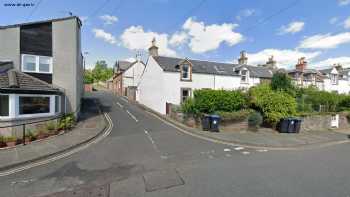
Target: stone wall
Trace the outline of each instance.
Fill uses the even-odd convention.
[[[310,116],[304,117],[301,126],[301,131],[313,131],[329,129],[336,129],[331,127],[331,123],[332,115],[312,115],[314,116]],[[347,118],[345,113],[340,113],[339,116],[339,127],[338,129],[345,129],[350,128],[350,125]]]

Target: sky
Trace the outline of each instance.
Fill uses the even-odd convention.
[[[136,54],[141,54],[142,59],[146,60],[148,56],[147,50],[151,44],[151,40],[155,37],[160,55],[187,58],[224,62],[237,62],[240,51],[245,50],[248,56],[248,63],[252,65],[262,64],[266,62],[269,56],[273,55],[279,67],[289,69],[294,67],[299,57],[306,57],[310,68],[322,68],[329,67],[336,63],[340,63],[345,67],[350,67],[350,0],[251,0],[247,1],[239,0],[110,0],[0,0],[0,25],[7,25],[69,16],[69,12],[79,17],[83,21],[82,32],[82,51],[86,56],[87,67],[91,68],[97,60],[106,60],[110,67],[118,60],[134,60]],[[20,3],[22,6],[6,6],[10,3]],[[26,2],[29,6],[23,6]]]

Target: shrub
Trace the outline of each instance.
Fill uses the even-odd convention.
[[[75,118],[73,114],[68,114],[64,116],[59,120],[59,129],[70,129],[74,126],[75,120]]]
[[[52,131],[56,129],[56,124],[52,121],[51,121],[47,123],[46,126],[47,130]]]
[[[251,112],[248,118],[248,126],[252,128],[259,128],[261,125],[263,121],[263,117],[262,117],[261,113],[257,112],[253,112],[252,114]]]
[[[198,111],[196,107],[195,106],[194,100],[193,98],[189,98],[185,100],[181,105],[181,110],[183,113],[190,114],[198,114]]]
[[[14,142],[18,139],[14,136],[6,136],[8,137],[4,137],[4,142]]]
[[[284,92],[280,91],[274,91],[266,84],[262,84],[257,86],[250,89],[249,94],[251,101],[251,105],[256,109],[262,113],[265,121],[275,127],[279,120],[286,117],[295,115],[297,106],[295,98],[288,94]]]
[[[339,102],[337,109],[339,111],[349,111],[350,109],[350,96],[346,95],[346,96],[344,95]]]
[[[222,121],[242,121],[248,118],[249,114],[253,111],[252,110],[244,109],[242,110],[241,110],[233,112],[226,112],[220,111],[216,113],[221,117]]]
[[[247,103],[244,93],[241,91],[216,90],[205,89],[201,89],[203,90],[195,90],[194,92],[195,108],[199,111],[197,112],[208,113],[212,113],[218,111],[223,111],[230,112],[239,110],[245,107]]]
[[[303,90],[304,95],[302,98],[304,103],[307,104],[311,105],[313,111],[324,112],[336,112],[338,109],[338,105],[344,96],[336,93],[316,90],[318,89],[311,87]]]

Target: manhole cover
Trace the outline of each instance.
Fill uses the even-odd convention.
[[[146,192],[150,192],[173,187],[177,186],[184,185],[184,181],[176,170],[167,170],[165,171],[160,171],[150,172],[143,175],[143,177],[145,184]]]
[[[40,197],[109,197],[109,185],[104,185],[104,186],[88,188],[81,189],[77,190],[61,192]]]

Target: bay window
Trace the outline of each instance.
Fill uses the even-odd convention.
[[[7,94],[9,95],[0,94],[0,120],[18,119],[27,118],[31,118],[44,117],[56,115],[60,113],[61,109],[60,100],[61,102],[60,96],[56,95],[37,95]]]
[[[48,96],[19,96],[19,114],[22,115],[31,114],[50,113],[50,97]]]
[[[9,95],[0,95],[0,117],[8,117],[9,115]]]
[[[44,56],[40,56],[32,55],[22,54],[22,70],[23,72],[40,73],[44,73],[51,74],[52,72],[52,57]]]

